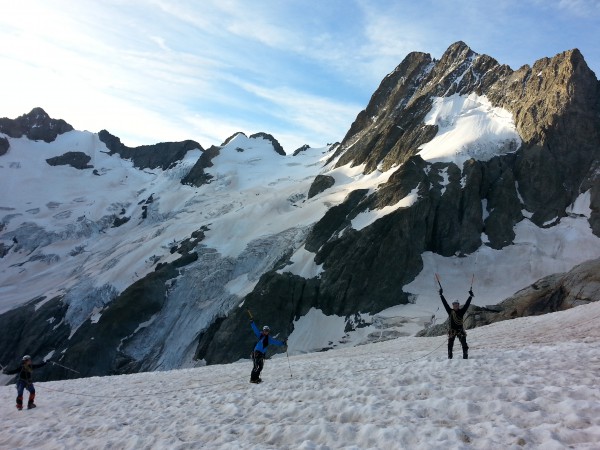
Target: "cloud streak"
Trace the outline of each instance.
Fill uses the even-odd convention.
[[[219,144],[235,131],[272,133],[289,152],[303,144],[320,145],[341,139],[382,79],[411,51],[425,51],[438,58],[451,43],[462,39],[477,52],[486,53],[514,68],[574,47],[580,48],[594,71],[600,69],[600,50],[597,46],[600,17],[598,2],[579,0],[552,2],[506,0],[474,6],[471,1],[444,2],[436,0],[417,2],[384,0],[276,1],[213,0],[104,1],[31,0],[6,4],[0,19],[0,66],[4,68],[0,90],[0,116],[14,117],[40,105],[55,117],[63,118],[78,128],[97,132],[104,127],[131,145],[146,144],[167,140],[195,139],[205,146]]]

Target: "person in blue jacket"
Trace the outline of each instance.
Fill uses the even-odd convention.
[[[251,320],[250,324],[258,340],[252,352],[253,368],[251,372],[250,383],[259,383],[262,381],[260,375],[264,365],[264,360],[267,348],[271,344],[279,346],[287,346],[287,340],[281,341],[269,336],[270,332],[270,328],[268,326],[264,325],[261,332],[252,319]]]
[[[36,369],[46,365],[46,362],[42,362],[38,364],[32,364],[32,360],[29,355],[25,355],[22,359],[20,366],[16,369],[11,371],[5,371],[3,372],[10,375],[19,373],[16,383],[17,392],[16,405],[18,410],[23,410],[23,394],[25,389],[29,391],[29,395],[27,407],[29,409],[35,408],[36,406],[34,402],[36,392],[32,380],[33,369]]]

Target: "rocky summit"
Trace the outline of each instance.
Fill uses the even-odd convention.
[[[0,119],[0,286],[0,363],[13,367],[23,353],[34,354],[63,365],[48,365],[39,372],[42,380],[169,369],[235,361],[248,356],[255,339],[248,323],[251,316],[287,340],[291,355],[411,335],[444,333],[437,289],[464,300],[470,287],[476,292],[467,326],[480,326],[499,320],[563,309],[600,299],[596,278],[600,245],[600,84],[578,50],[569,50],[515,70],[457,41],[437,60],[425,53],[411,52],[382,82],[339,143],[322,148],[303,147],[287,154],[273,135],[236,133],[220,145],[205,149],[194,140],[129,148],[106,130],[96,133],[75,131],[64,121],[51,119],[39,108],[17,119]]]

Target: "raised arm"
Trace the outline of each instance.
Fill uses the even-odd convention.
[[[257,338],[259,338],[261,333],[256,325],[253,320],[251,320],[250,324]]]
[[[445,309],[449,315],[451,313],[451,309],[443,295],[443,290],[441,287],[439,290],[439,294]]]
[[[464,310],[462,311],[466,311],[470,305],[471,301],[474,296],[472,289],[470,289],[469,292],[469,296],[462,309]]]

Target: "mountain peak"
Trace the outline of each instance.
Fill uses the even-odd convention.
[[[74,130],[73,127],[62,119],[53,119],[40,107],[35,107],[30,112],[15,119],[4,118],[0,118],[0,131],[13,138],[19,138],[24,135],[31,140],[42,140],[46,142],[51,142],[55,140],[58,135]]]

